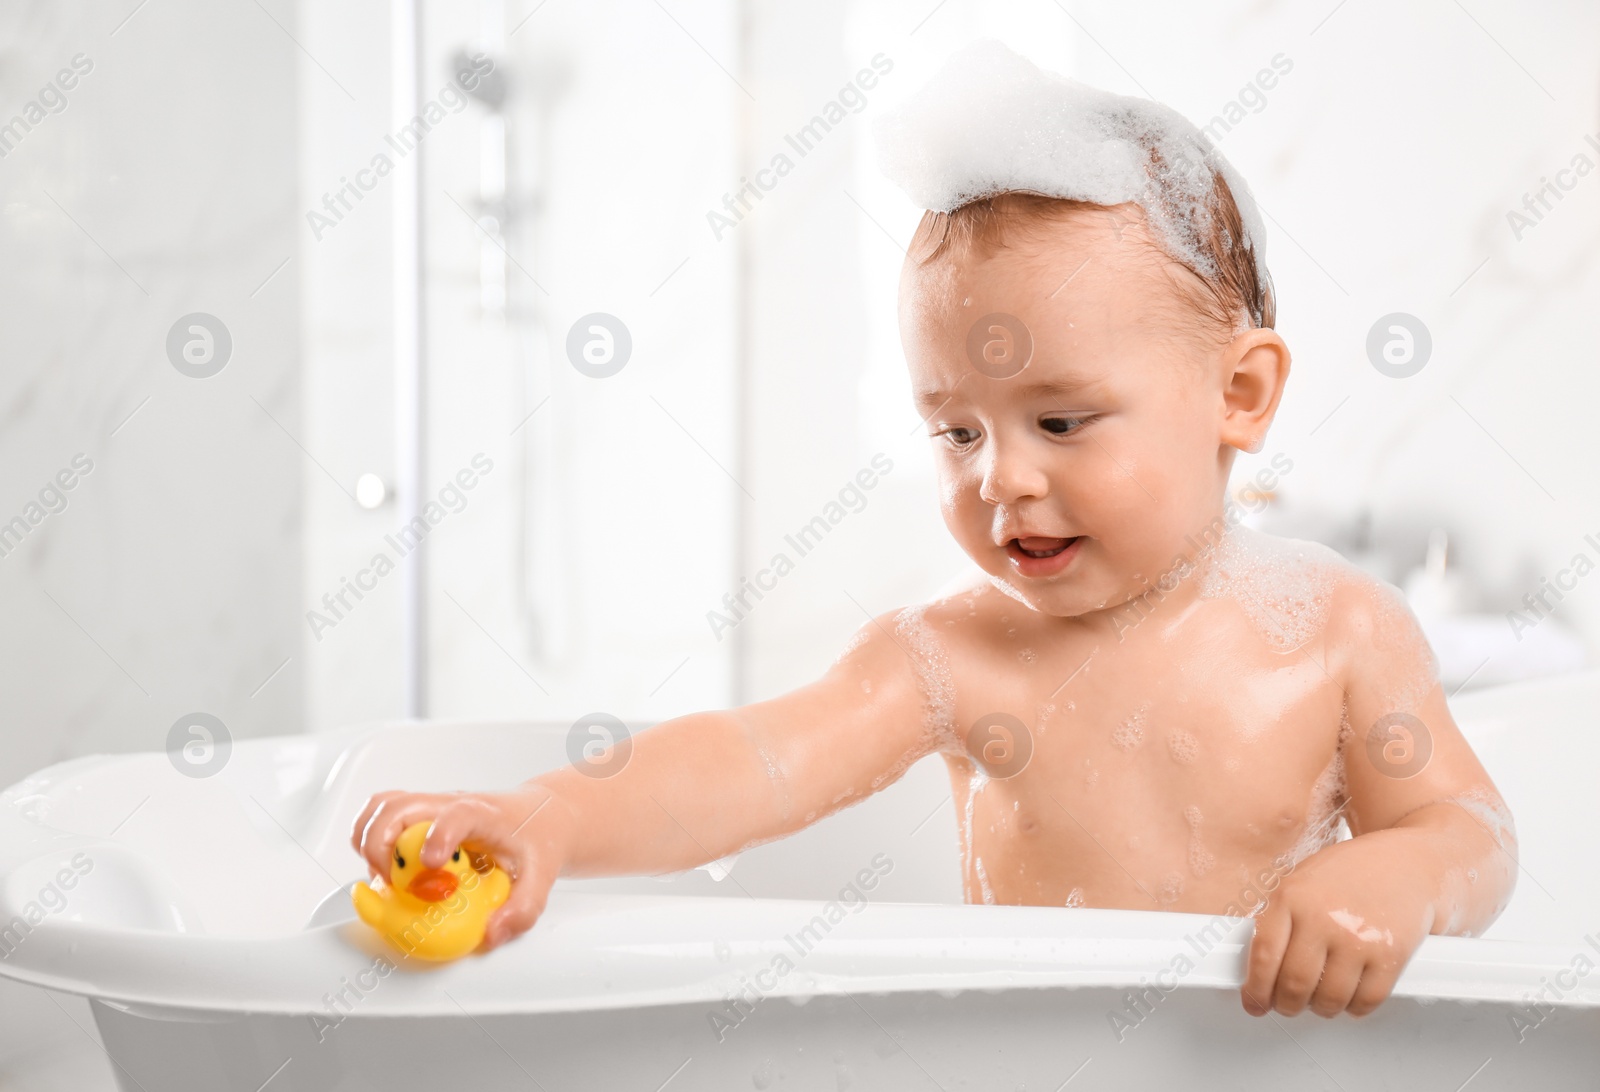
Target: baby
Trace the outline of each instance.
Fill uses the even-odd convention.
[[[982,572],[937,601],[873,618],[818,681],[767,702],[673,719],[632,738],[630,759],[611,777],[568,766],[501,794],[376,794],[355,822],[353,841],[376,875],[384,875],[398,834],[416,820],[435,820],[421,861],[436,868],[459,842],[490,853],[516,877],[510,899],[489,923],[488,948],[533,926],[557,877],[682,871],[794,832],[893,783],[913,763],[936,752],[947,765],[960,821],[965,898],[971,902],[1248,914],[1256,919],[1241,1000],[1248,1013],[1366,1014],[1379,1005],[1426,934],[1479,934],[1504,909],[1516,876],[1514,833],[1499,795],[1452,720],[1427,643],[1398,593],[1317,544],[1275,540],[1240,526],[1226,489],[1236,451],[1259,451],[1283,393],[1290,362],[1262,258],[1262,231],[1243,183],[1185,121],[1153,104],[1106,95],[1041,72],[1002,48],[984,44],[974,55],[991,78],[975,84],[948,69],[921,98],[882,127],[886,166],[928,208],[902,267],[899,318],[915,401],[932,443],[945,525]],[[1000,120],[952,141],[929,120],[959,113],[1037,123],[1009,133]]]

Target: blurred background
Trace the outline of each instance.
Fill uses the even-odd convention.
[[[827,0],[806,5],[710,0],[487,0],[450,3],[134,0],[67,5],[17,0],[0,9],[0,590],[7,624],[0,628],[0,785],[79,754],[163,748],[186,716],[208,713],[233,740],[405,717],[569,720],[601,710],[631,725],[769,696],[816,677],[866,616],[930,596],[964,567],[937,513],[927,442],[910,402],[895,326],[895,276],[920,211],[876,172],[869,124],[974,37],[996,36],[1048,69],[1169,104],[1203,127],[1255,188],[1295,374],[1262,453],[1238,461],[1239,501],[1255,526],[1328,543],[1406,591],[1434,641],[1450,691],[1581,668],[1600,648],[1600,503],[1595,502],[1600,199],[1600,10],[1576,0],[1424,2]],[[0,988],[0,1086],[86,1089],[107,1080],[79,1001]],[[829,529],[798,550],[790,538],[820,515]],[[872,488],[840,492],[877,459]]]

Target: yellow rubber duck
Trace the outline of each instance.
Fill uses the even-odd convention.
[[[376,890],[361,881],[351,891],[357,915],[406,955],[429,961],[451,961],[476,949],[482,941],[490,913],[507,901],[511,882],[506,872],[491,863],[486,873],[474,868],[470,854],[458,847],[442,869],[425,868],[421,862],[421,848],[432,823],[426,820],[410,826],[398,837],[390,867],[389,883]]]

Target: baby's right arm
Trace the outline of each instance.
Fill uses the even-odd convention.
[[[774,699],[730,710],[691,714],[662,723],[631,738],[631,756],[618,772],[600,778],[573,765],[538,776],[513,792],[438,794],[387,792],[371,796],[356,822],[351,840],[376,876],[386,876],[395,840],[406,827],[425,818],[435,821],[420,856],[425,867],[441,867],[458,843],[492,855],[515,879],[508,902],[491,918],[483,947],[491,948],[527,930],[543,911],[550,887],[558,877],[664,873],[685,870],[794,832],[893,783],[915,760],[935,750],[940,741],[925,726],[922,689],[890,614],[865,624],[847,651],[820,680]]]

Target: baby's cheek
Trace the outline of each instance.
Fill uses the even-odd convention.
[[[967,480],[966,476],[941,472],[938,484],[940,510],[947,527],[960,544],[969,549],[987,540],[990,516],[987,505],[983,504],[978,496],[978,481]]]

